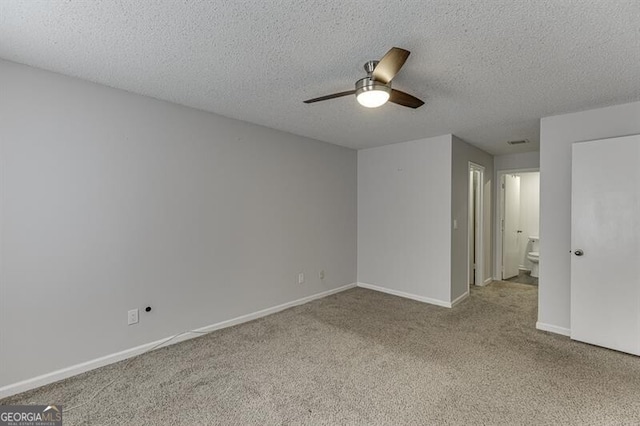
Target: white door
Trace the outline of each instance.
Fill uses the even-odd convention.
[[[484,189],[483,185],[485,168],[475,163],[469,162],[469,177],[468,218],[468,280],[470,285],[484,285],[484,213],[483,209],[485,205],[484,200]]]
[[[475,199],[475,191],[474,180],[475,170],[470,167],[469,180],[469,196],[468,233],[468,281],[471,285],[475,284],[475,238],[475,211],[474,207]]]
[[[503,269],[502,278],[507,279],[518,275],[519,271],[519,241],[520,233],[518,232],[520,212],[520,186],[519,177],[514,175],[505,175],[503,183],[504,199],[504,209],[502,229],[502,238],[503,244],[502,248],[503,260]]]
[[[640,264],[640,135],[573,144],[572,160],[572,215],[571,294],[571,338],[600,346],[640,355],[640,276],[638,268]]]

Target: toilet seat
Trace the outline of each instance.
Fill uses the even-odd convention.
[[[531,277],[538,278],[539,274],[539,238],[534,236],[530,237],[531,244],[530,247],[532,251],[527,253],[527,259],[531,265],[531,271],[530,273]]]

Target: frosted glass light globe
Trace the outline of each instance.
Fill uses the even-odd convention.
[[[362,92],[357,95],[357,101],[363,106],[369,108],[376,108],[381,106],[387,102],[390,96],[389,92],[382,90],[368,90]]]

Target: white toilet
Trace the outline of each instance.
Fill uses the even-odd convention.
[[[539,238],[536,236],[530,236],[529,239],[531,243],[531,251],[527,253],[527,258],[532,264],[531,273],[531,277],[538,278],[539,272]]]

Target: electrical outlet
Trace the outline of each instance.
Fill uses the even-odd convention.
[[[139,321],[139,311],[138,309],[128,310],[128,325],[132,325],[138,323]]]
[[[298,284],[303,284],[305,280],[304,273],[302,273],[302,272],[298,274]]]
[[[322,270],[319,272],[319,276],[320,280],[323,280],[325,278],[325,274],[324,270]]]

